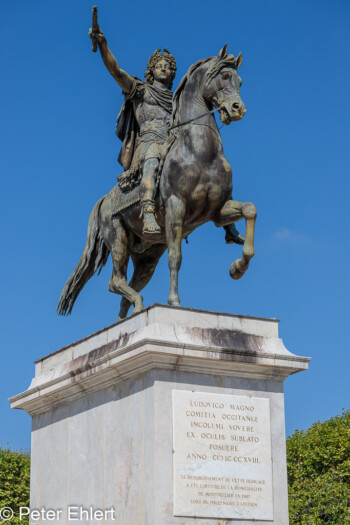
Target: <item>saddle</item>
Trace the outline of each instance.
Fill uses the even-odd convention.
[[[133,189],[126,192],[121,189],[120,184],[117,184],[111,191],[111,197],[113,204],[113,216],[115,216],[119,213],[132,206],[134,206],[140,202],[139,185],[136,185]]]

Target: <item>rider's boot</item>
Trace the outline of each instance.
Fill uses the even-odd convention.
[[[160,233],[161,229],[156,221],[155,216],[155,201],[148,199],[142,201],[141,204],[143,219],[143,234],[149,234]]]
[[[244,239],[240,234],[236,228],[234,223],[231,224],[224,227],[226,234],[225,233],[225,238],[226,244],[230,244],[234,243],[242,245],[244,244]]]

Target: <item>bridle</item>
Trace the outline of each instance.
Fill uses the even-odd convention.
[[[184,122],[171,126],[168,131],[172,131],[172,130],[193,122],[208,115],[212,114],[221,109],[221,106],[223,102],[232,97],[232,95],[230,95],[221,100],[220,105],[216,108],[212,110],[208,111],[197,116]]]

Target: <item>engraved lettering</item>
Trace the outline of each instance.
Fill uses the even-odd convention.
[[[189,417],[210,418],[216,419],[216,417],[214,413],[208,412],[202,412],[186,410],[186,416]]]
[[[238,396],[203,392],[174,391],[173,396],[174,424],[174,516],[205,518],[209,515],[217,519],[264,521],[273,521],[272,479],[271,447],[269,401],[267,398]],[[237,474],[233,477],[232,470]]]

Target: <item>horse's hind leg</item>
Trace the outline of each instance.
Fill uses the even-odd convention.
[[[114,229],[115,238],[111,241],[111,252],[113,263],[113,272],[108,287],[109,291],[122,295],[128,301],[135,306],[133,313],[137,313],[143,309],[143,300],[141,295],[130,286],[127,283],[127,269],[130,253],[128,243],[129,245],[128,233],[124,226],[119,218],[114,220],[115,231]]]
[[[170,271],[170,292],[168,300],[168,304],[176,306],[180,306],[180,300],[178,292],[178,274],[182,260],[181,246],[183,231],[183,226],[185,214],[185,206],[183,202],[173,195],[168,200],[166,204],[166,235],[168,250],[168,263]]]
[[[226,202],[215,218],[214,223],[218,226],[224,226],[244,218],[246,222],[245,227],[245,238],[242,252],[242,257],[231,264],[230,270],[230,274],[233,279],[238,279],[242,277],[248,268],[250,260],[254,255],[254,238],[255,222],[257,214],[256,207],[250,202],[245,203],[231,200]]]
[[[153,275],[160,258],[166,249],[166,245],[158,244],[152,246],[147,250],[141,254],[131,254],[134,266],[134,272],[129,284],[132,289],[139,292],[148,284]],[[127,316],[131,303],[124,295],[120,305],[120,310],[118,320],[123,319]]]

